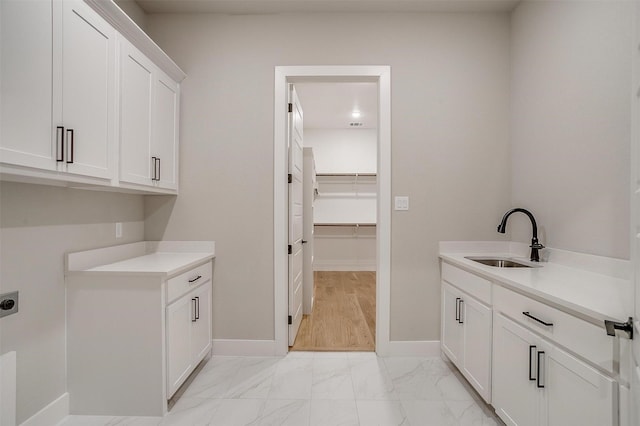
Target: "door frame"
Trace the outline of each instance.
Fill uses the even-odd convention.
[[[288,83],[316,81],[350,81],[355,82],[370,81],[378,84],[377,180],[376,280],[376,353],[381,356],[389,355],[390,320],[391,210],[391,119],[390,66],[357,66],[276,66],[274,88],[274,329],[275,351],[278,356],[288,354],[288,255],[287,251],[288,237],[288,199],[287,184],[288,163],[287,140],[287,91]]]

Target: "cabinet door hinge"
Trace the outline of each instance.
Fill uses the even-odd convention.
[[[288,317],[288,324],[291,325],[292,325],[292,317],[290,314]]]
[[[288,111],[289,113],[293,112],[293,107],[292,103],[288,103]]]
[[[292,174],[288,174],[288,183],[292,183]]]
[[[288,245],[288,254],[292,254],[292,245]]]

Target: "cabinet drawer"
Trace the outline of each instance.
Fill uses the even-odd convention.
[[[442,279],[473,296],[474,296],[483,302],[491,305],[491,282],[483,278],[444,262],[442,262]]]
[[[546,338],[561,345],[608,371],[613,372],[614,339],[606,335],[604,327],[600,327],[550,306],[495,284],[493,293],[494,310],[501,312]],[[551,325],[546,325],[533,318],[544,322]],[[525,312],[535,318],[526,316]]]
[[[167,304],[199,285],[204,283],[211,279],[212,271],[212,266],[211,262],[208,262],[182,274],[170,279],[167,284]]]

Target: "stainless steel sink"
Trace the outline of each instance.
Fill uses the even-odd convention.
[[[465,258],[489,266],[495,267],[504,268],[535,268],[540,267],[540,265],[536,265],[524,263],[511,259],[499,257],[487,257],[469,256]]]

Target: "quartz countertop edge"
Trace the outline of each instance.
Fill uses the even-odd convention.
[[[515,291],[601,326],[604,327],[604,320],[626,321],[630,313],[631,287],[630,281],[550,262],[541,262],[540,268],[497,268],[469,260],[465,256],[504,257],[531,263],[525,258],[515,256],[511,253],[489,253],[484,252],[452,253],[442,252],[438,255],[443,261],[483,277],[494,283]]]
[[[108,247],[67,254],[65,269],[67,275],[87,275],[156,276],[164,278],[170,278],[207,262],[215,257],[215,242],[152,242],[141,242]]]
[[[211,253],[181,253],[163,252],[161,253],[154,253],[125,260],[84,270],[76,271],[69,271],[68,275],[103,275],[107,274],[111,275],[134,276],[156,276],[166,278],[170,278],[180,274],[208,261],[216,257]]]

